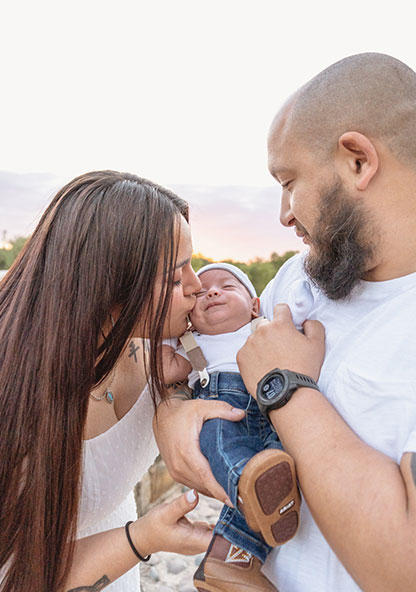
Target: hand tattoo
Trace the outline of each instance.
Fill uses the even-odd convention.
[[[134,360],[136,364],[137,362],[137,357],[136,353],[140,348],[140,346],[136,346],[134,342],[132,340],[129,345],[130,351],[128,358],[129,356],[129,358],[133,356],[134,356]]]
[[[91,586],[83,586],[71,589],[67,592],[98,592],[104,589],[110,582],[109,578],[105,575],[103,575],[101,579]]]

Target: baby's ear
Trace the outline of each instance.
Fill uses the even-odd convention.
[[[252,298],[252,318],[258,318],[260,313],[260,298],[258,297],[254,297],[256,298]]]

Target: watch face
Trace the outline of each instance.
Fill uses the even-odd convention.
[[[280,393],[283,389],[284,385],[284,381],[282,377],[278,376],[273,376],[263,385],[262,390],[262,394],[264,399],[271,399]]]

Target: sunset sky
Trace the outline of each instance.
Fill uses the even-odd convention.
[[[87,170],[109,168],[131,171],[177,190],[190,201],[193,220],[195,250],[215,258],[249,259],[303,246],[301,242],[277,222],[280,191],[267,171],[266,136],[272,117],[290,93],[326,66],[344,56],[364,51],[388,52],[416,69],[411,1],[370,0],[356,5],[325,0],[310,1],[250,0],[89,0],[13,0],[0,8],[1,96],[0,187],[0,231],[6,230],[10,237],[32,230],[40,212],[59,185]]]

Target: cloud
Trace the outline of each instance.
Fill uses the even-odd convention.
[[[280,189],[277,185],[272,187],[225,186],[224,187],[175,185],[171,187],[176,193],[188,201],[190,205],[190,218],[195,252],[200,252],[213,259],[222,259],[231,258],[246,261],[259,257],[267,259],[273,251],[282,254],[289,250],[304,250],[304,245],[292,230],[283,227],[279,222]]]
[[[63,183],[62,179],[50,174],[40,173],[24,174],[0,171],[0,232],[6,232],[9,239],[18,236],[27,236],[33,231],[43,211],[56,191]]]

